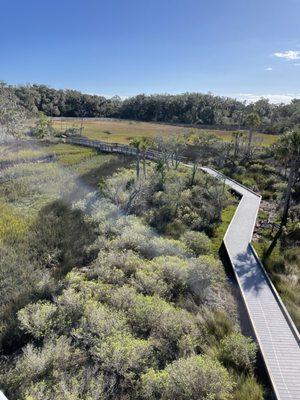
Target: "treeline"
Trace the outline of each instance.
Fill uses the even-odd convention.
[[[43,111],[47,115],[53,117],[79,117],[83,118],[96,117],[123,118],[144,121],[153,121],[173,123],[181,123],[201,125],[227,125],[246,126],[247,115],[254,112],[260,116],[262,122],[261,129],[266,132],[275,133],[281,133],[296,126],[300,125],[300,99],[295,99],[288,105],[282,104],[276,105],[263,98],[254,103],[248,104],[226,97],[215,96],[211,94],[187,93],[177,95],[161,94],[148,95],[142,94],[122,100],[118,95],[109,99],[102,96],[85,94],[75,90],[58,90],[42,85],[29,85],[25,86],[10,86],[14,93],[18,98],[21,105],[31,112]]]

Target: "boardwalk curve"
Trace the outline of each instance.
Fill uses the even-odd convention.
[[[250,243],[261,199],[259,195],[211,168],[202,167],[204,171],[217,178],[221,179],[241,197],[240,203],[224,237],[223,241],[230,260],[248,312],[274,391],[278,400],[300,400],[300,341],[298,332],[279,296],[262,265],[255,251]]]

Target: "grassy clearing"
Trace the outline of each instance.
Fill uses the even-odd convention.
[[[45,154],[42,150],[29,147],[28,148],[24,148],[21,144],[16,146],[14,143],[13,145],[9,145],[3,146],[0,147],[0,162],[4,161],[6,162],[25,161],[38,158],[44,156]]]
[[[68,144],[59,143],[48,147],[46,150],[56,155],[58,162],[62,165],[66,166],[70,166],[75,165],[81,162],[91,158],[97,155],[97,153],[95,149],[81,147]]]
[[[23,213],[13,207],[5,202],[4,200],[0,198],[0,245],[4,241],[8,241],[12,243],[21,238],[26,231],[31,222],[30,217],[24,217]]]
[[[117,168],[128,167],[131,163],[131,159],[122,157],[117,155],[98,153],[95,149],[60,143],[48,147],[48,151],[50,151],[56,155],[57,161],[58,163],[77,176],[86,183],[96,186],[102,178],[112,174]]]
[[[214,130],[209,130],[165,124],[146,122],[141,122],[125,120],[92,120],[85,120],[83,123],[84,128],[83,135],[90,139],[101,140],[109,142],[129,143],[132,138],[137,136],[153,138],[157,136],[168,136],[178,134],[186,134],[192,131],[197,134],[201,135],[210,134],[214,134],[221,139],[227,141],[232,141],[232,135],[230,131]],[[54,120],[53,125],[58,131],[73,127],[79,128],[82,120],[74,118],[75,119],[63,119],[62,121]],[[274,143],[277,139],[276,135],[257,134],[257,136],[264,146],[268,146]]]
[[[20,144],[10,145],[2,145],[0,148],[1,154],[8,154],[11,160],[17,161],[17,164],[11,165],[7,168],[0,170],[0,193],[1,215],[5,213],[12,218],[19,219],[20,213],[24,215],[24,218],[28,216],[34,216],[44,205],[61,197],[73,196],[77,198],[81,193],[94,190],[101,178],[114,172],[117,168],[125,166],[129,161],[125,161],[114,155],[98,154],[95,150],[67,144],[55,144],[49,146],[45,145],[33,150],[26,143],[22,148]],[[54,154],[56,156],[55,161],[43,162],[44,163],[25,162],[37,157]],[[4,213],[5,206],[10,207]],[[12,220],[11,225],[16,223]]]

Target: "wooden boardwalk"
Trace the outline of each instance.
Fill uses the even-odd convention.
[[[250,243],[261,199],[259,195],[210,168],[203,168],[204,171],[217,178],[222,180],[242,197],[236,212],[229,226],[223,241],[229,257],[245,303],[269,376],[278,400],[300,400],[300,341],[299,334],[279,296],[263,267],[258,257]]]
[[[202,170],[218,179],[220,179],[241,197],[240,203],[224,237],[223,241],[230,260],[256,336],[277,400],[300,400],[300,338],[297,330],[278,294],[253,248],[250,244],[260,203],[261,197],[249,189],[225,176],[211,168],[203,167]],[[92,141],[82,138],[66,139],[67,142],[96,148],[102,151],[132,155],[136,155],[137,150],[126,145],[114,144],[109,144],[97,141]],[[157,151],[147,151],[146,158],[155,160],[160,155]]]

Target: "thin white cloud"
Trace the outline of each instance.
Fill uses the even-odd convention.
[[[295,63],[294,66],[300,66],[300,63]]]
[[[93,92],[89,92],[86,94],[100,96],[107,98],[105,99],[110,99],[116,96],[119,97],[120,97],[121,100],[124,100],[131,96],[125,95],[116,95],[101,93]]]
[[[273,55],[279,58],[281,58],[285,59],[289,61],[292,60],[296,60],[300,59],[300,51],[296,50],[290,50],[282,52],[277,52],[273,53]]]
[[[234,94],[230,95],[230,97],[234,97],[238,100],[245,101],[248,103],[255,102],[263,98],[266,99],[270,100],[271,103],[278,104],[282,103],[287,104],[288,104],[295,98],[300,98],[300,93],[290,94],[258,94],[244,93],[240,93],[238,94]]]
[[[268,67],[264,69],[267,71],[272,71],[274,69],[272,67]]]

